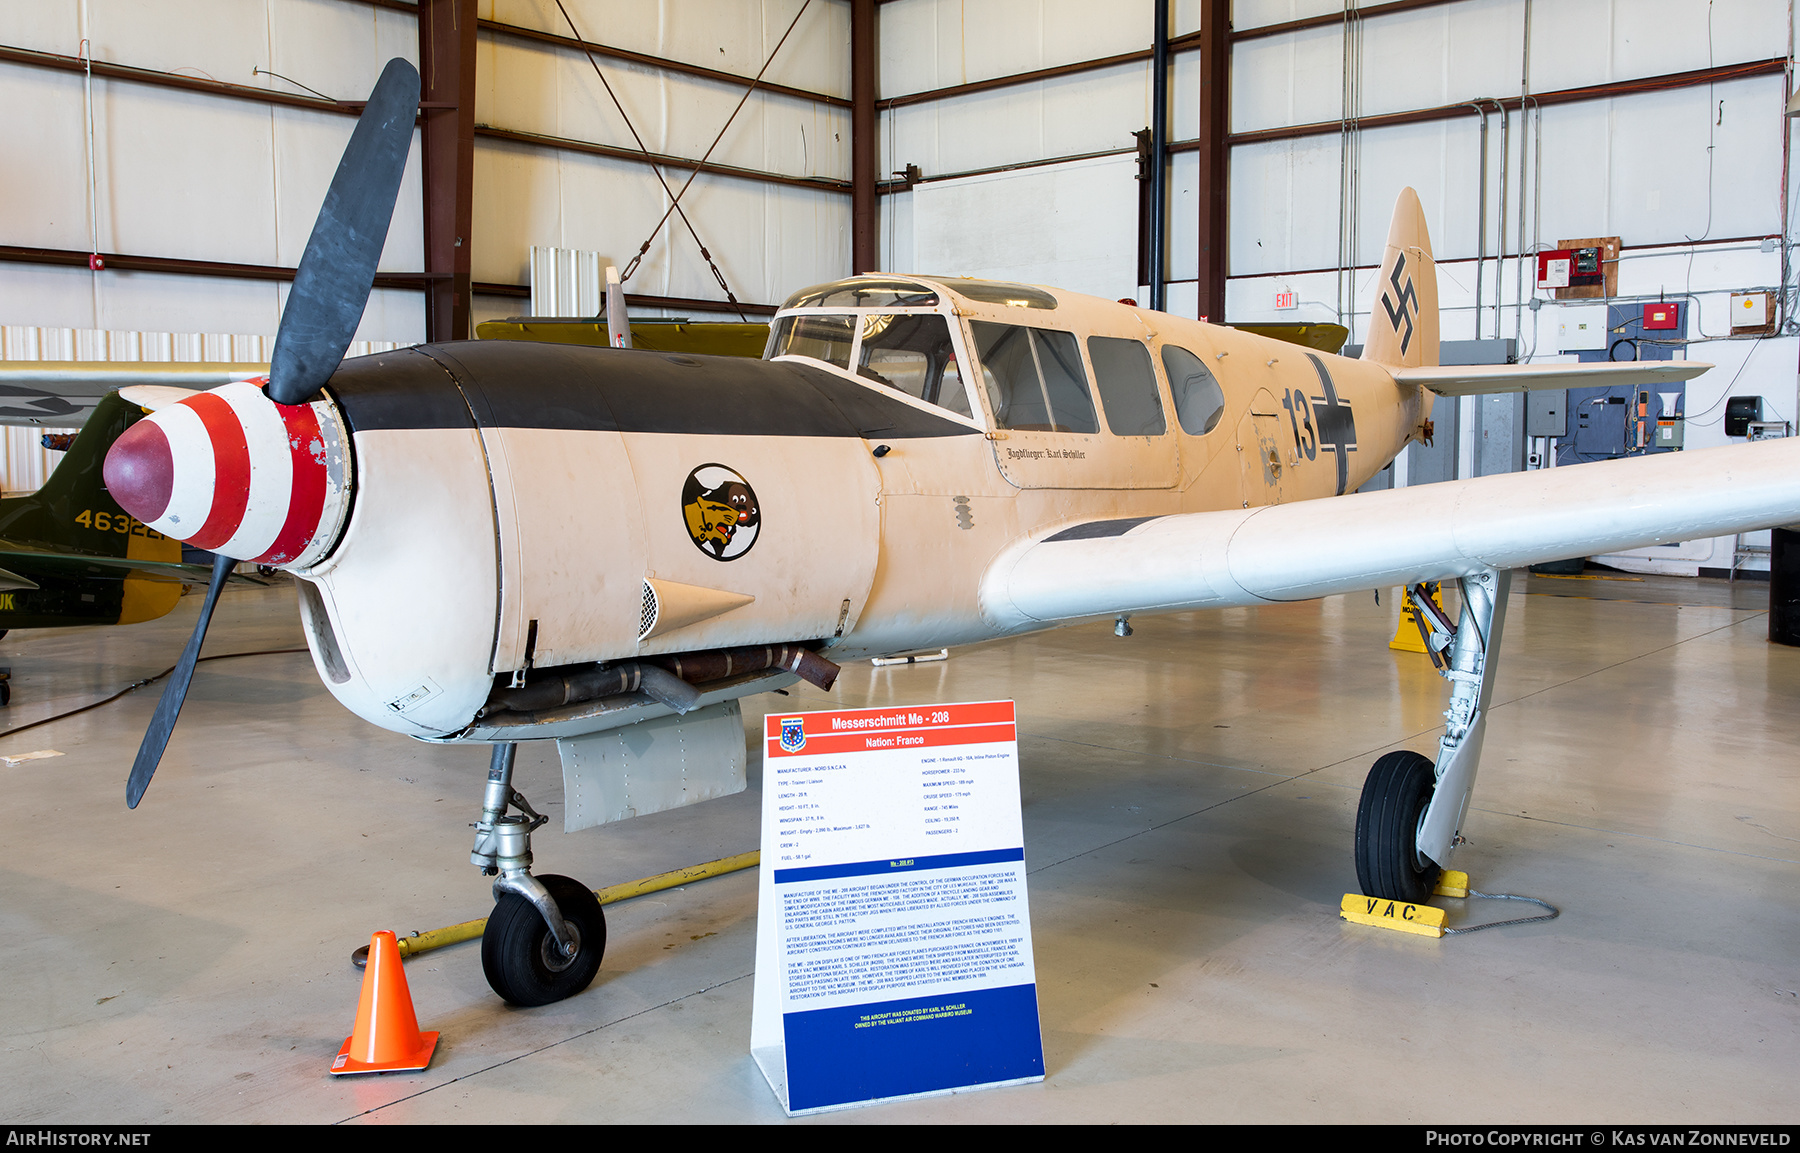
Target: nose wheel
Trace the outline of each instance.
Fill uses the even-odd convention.
[[[605,918],[595,893],[565,875],[531,875],[530,833],[546,821],[511,784],[516,745],[509,743],[495,745],[471,861],[494,879],[495,906],[482,933],[482,965],[489,984],[506,1002],[523,1007],[543,1006],[573,996],[589,986],[600,966],[606,943]]]
[[[561,913],[574,954],[566,954],[534,902],[513,891],[500,895],[482,937],[482,962],[485,976],[496,993],[511,1004],[524,1007],[545,1006],[585,990],[599,970],[606,943],[604,911],[594,893],[575,880],[558,874],[537,877]]]

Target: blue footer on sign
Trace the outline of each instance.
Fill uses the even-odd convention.
[[[790,1111],[796,1112],[858,1102],[906,1096],[1044,1076],[1035,984],[937,996],[914,998],[784,1015]]]

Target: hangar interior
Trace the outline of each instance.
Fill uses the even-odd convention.
[[[1787,435],[1797,415],[1790,221],[1794,13],[1784,0],[1187,0],[1169,4],[1159,76],[1155,2],[1082,6],[1039,0],[424,0],[188,0],[173,6],[58,0],[0,14],[0,70],[16,146],[0,188],[0,353],[6,361],[263,360],[359,104],[390,56],[429,65],[420,126],[353,353],[470,337],[484,320],[567,313],[533,268],[533,246],[622,271],[633,317],[766,321],[795,290],[866,271],[935,272],[1044,284],[1227,323],[1337,324],[1368,340],[1389,213],[1402,187],[1417,189],[1437,255],[1443,338],[1474,363],[1696,359],[1716,366],[1641,412],[1606,390],[1570,390],[1557,433],[1517,394],[1437,399],[1435,444],[1410,446],[1371,486],[1399,487]],[[1514,583],[1474,817],[1456,862],[1482,888],[1552,901],[1559,920],[1433,941],[1340,922],[1362,776],[1381,753],[1436,741],[1446,689],[1421,655],[1390,651],[1399,592],[1132,619],[1133,636],[1094,624],[957,649],[941,664],[846,668],[834,691],[745,698],[749,733],[769,710],[1012,698],[1018,702],[1026,848],[1047,1078],[1041,1083],[829,1115],[850,1121],[1788,1122],[1800,1032],[1793,750],[1800,653],[1767,643],[1768,533],[1745,533],[1608,554],[1584,582],[1521,574]],[[32,848],[0,869],[4,1113],[15,1122],[776,1121],[784,1116],[747,1053],[758,890],[751,870],[610,906],[606,964],[587,992],[539,1010],[504,1006],[464,944],[407,963],[421,1024],[446,1039],[428,1071],[345,1082],[324,1073],[354,1014],[359,975],[347,957],[371,929],[422,930],[487,915],[488,885],[465,861],[485,758],[479,748],[415,743],[354,718],[319,684],[285,579],[225,591],[206,654],[251,654],[201,667],[146,809],[126,811],[117,790],[155,705],[151,689],[8,738],[4,774],[34,802]],[[0,644],[13,673],[7,733],[91,703],[167,667],[200,615],[198,589],[162,620],[125,627],[12,631]],[[607,885],[756,849],[762,773],[752,740],[748,789],[736,796],[536,842],[537,870]],[[62,456],[39,441],[48,419],[7,430],[6,490],[34,490]],[[519,784],[553,818],[563,807],[554,745],[521,748]],[[1598,252],[1597,284],[1539,288],[1546,254]],[[1727,432],[1730,398],[1755,398],[1758,429]],[[1473,901],[1452,920],[1503,916]]]

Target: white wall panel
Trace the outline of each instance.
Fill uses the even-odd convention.
[[[732,123],[710,158],[716,163],[797,175],[849,178],[848,110],[800,99],[756,92],[732,120],[745,88],[598,57],[607,85],[603,85],[584,54],[532,42],[500,37],[481,40],[478,52],[477,119],[479,123],[635,150],[639,144],[606,91],[609,85],[646,148],[656,152],[698,159],[705,154],[729,119]]]
[[[1531,75],[1533,90],[1544,91],[1590,86],[1614,79],[1612,46],[1615,22],[1615,0],[1558,0],[1554,3],[1533,4],[1531,15]]]
[[[769,0],[765,3],[744,3],[737,0],[563,0],[585,40],[745,76],[755,76],[802,5],[800,0]],[[848,52],[849,28],[848,5],[839,0],[812,5],[765,76],[766,81],[848,98],[849,92]],[[504,23],[569,36],[569,29],[553,0],[480,0],[480,16]],[[610,71],[622,63],[601,58],[602,67]]]
[[[924,184],[912,192],[915,250],[912,271],[945,275],[968,275],[1051,285],[1107,298],[1136,295],[1138,191],[1135,156],[1101,158]]]
[[[96,84],[96,156],[100,193],[100,242],[102,250],[261,264],[275,263],[274,190],[270,160],[270,108],[246,102],[225,101],[201,94],[119,83]]]
[[[1341,13],[1344,6],[1341,0],[1235,0],[1232,7],[1233,26],[1239,30],[1256,28],[1303,18]]]
[[[410,15],[337,0],[184,0],[179,4],[142,2],[138,0],[23,0],[0,9],[0,43],[75,57],[84,35],[91,40],[94,59],[285,92],[303,92],[286,82],[254,71],[271,69],[335,98],[358,99],[371,87],[388,57],[400,56],[417,61],[415,22]]]
[[[1233,47],[1231,54],[1231,127],[1236,133],[1292,124],[1312,123],[1341,118],[1343,61],[1341,28],[1325,27],[1249,40]]]
[[[1465,0],[1461,3],[1410,11],[1362,22],[1362,114],[1368,115],[1430,107],[1483,97],[1517,94],[1520,84],[1523,23],[1521,0]]]
[[[1779,196],[1782,77],[1772,76],[1556,107],[1544,109],[1543,239],[1550,244],[1560,237],[1620,235],[1627,245],[1676,242],[1689,238],[1766,235],[1780,230]]]
[[[101,250],[253,264],[295,265],[354,121],[345,117],[102,80],[94,84]],[[336,98],[361,98],[391,55],[417,59],[417,26],[411,15],[338,0],[186,0],[175,6],[117,0],[49,0],[0,9],[0,42],[73,55],[85,33],[99,59],[284,91],[300,90],[256,70],[273,70]],[[668,204],[645,165],[479,141],[472,253],[476,279],[522,284],[531,242],[602,250],[623,266]],[[760,303],[848,270],[848,197],[703,175],[683,203],[739,298]],[[9,265],[0,281],[0,320],[166,330],[194,327],[196,317],[242,331],[273,332],[286,287],[257,282]],[[86,250],[90,244],[81,77],[19,66],[0,66],[0,100],[30,137],[0,177],[0,243]],[[570,8],[588,38],[747,76],[757,73],[801,6],[801,0],[666,0],[662,3],[571,0]],[[483,34],[477,44],[478,121],[631,147],[631,136],[581,53]],[[849,169],[848,113],[804,98],[753,94],[713,155],[717,163],[845,179]],[[652,149],[697,157],[710,145],[741,97],[743,88],[602,58],[602,66]],[[767,73],[767,80],[846,96],[849,88],[848,4],[827,0],[811,5]],[[717,298],[718,288],[679,221],[661,232],[631,286],[637,292]],[[415,144],[380,268],[414,272],[423,266],[420,171]],[[423,300],[417,292],[389,290],[373,294],[360,336],[415,341],[423,336]],[[480,0],[480,15],[564,34],[561,16],[549,2]],[[477,313],[517,313],[519,301],[483,298]],[[668,173],[677,188],[688,173]]]
[[[0,168],[0,236],[8,244],[85,249],[89,243],[90,219],[81,77],[38,70],[0,68],[0,102],[8,121],[8,159]]]
[[[626,161],[546,150],[504,141],[483,140],[475,150],[474,201],[477,206],[471,262],[474,280],[524,284],[531,243],[600,252],[602,259],[623,269],[667,203],[642,166]],[[663,259],[654,245],[650,261]]]
[[[651,168],[638,163],[488,140],[477,140],[474,279],[523,283],[531,243],[592,250],[624,269],[663,216],[669,203]],[[767,303],[804,284],[840,276],[847,270],[848,199],[844,196],[702,174],[682,198],[682,207],[740,300]],[[584,53],[501,36],[483,37],[478,46],[478,122],[632,149],[638,144]],[[653,5],[571,4],[577,25],[588,39],[753,76],[799,9],[799,4],[689,3]],[[711,156],[713,162],[787,174],[848,179],[850,149],[848,111],[789,96],[753,93]],[[645,145],[653,151],[697,158],[705,154],[743,96],[743,88],[598,56],[599,66]],[[846,5],[825,2],[807,10],[767,78],[824,92],[848,91],[848,21]],[[678,214],[664,223],[627,287],[629,292],[717,299],[722,294]],[[495,3],[496,20],[568,33],[552,4]],[[691,176],[687,169],[664,169],[669,188],[679,191]]]
[[[1231,150],[1229,205],[1230,271],[1235,276],[1336,265],[1338,246],[1340,141],[1336,134],[1249,145]]]
[[[985,0],[978,4],[962,0],[901,0],[881,6],[880,68],[881,94],[884,98],[1110,56],[1148,48],[1153,38],[1153,0],[1116,0],[1100,9],[1081,0]]]
[[[346,117],[278,107],[270,110],[274,156],[273,186],[276,190],[274,255],[270,263],[296,267],[356,121]],[[378,270],[385,272],[419,271],[424,265],[422,175],[419,134],[415,131]]]

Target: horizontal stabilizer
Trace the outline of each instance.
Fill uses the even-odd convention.
[[[987,616],[1009,630],[1133,612],[1160,612],[1302,600],[1422,581],[1462,577],[1486,568],[1503,569],[1800,523],[1800,437],[1725,447],[1575,465],[1260,507],[1062,526],[1061,531],[1013,546],[996,560],[982,581],[980,600]]]
[[[1681,360],[1604,363],[1548,363],[1460,366],[1424,366],[1393,369],[1394,378],[1403,385],[1420,384],[1439,395],[1456,396],[1521,392],[1534,390],[1597,387],[1667,385],[1696,377],[1713,367],[1709,363]]]

